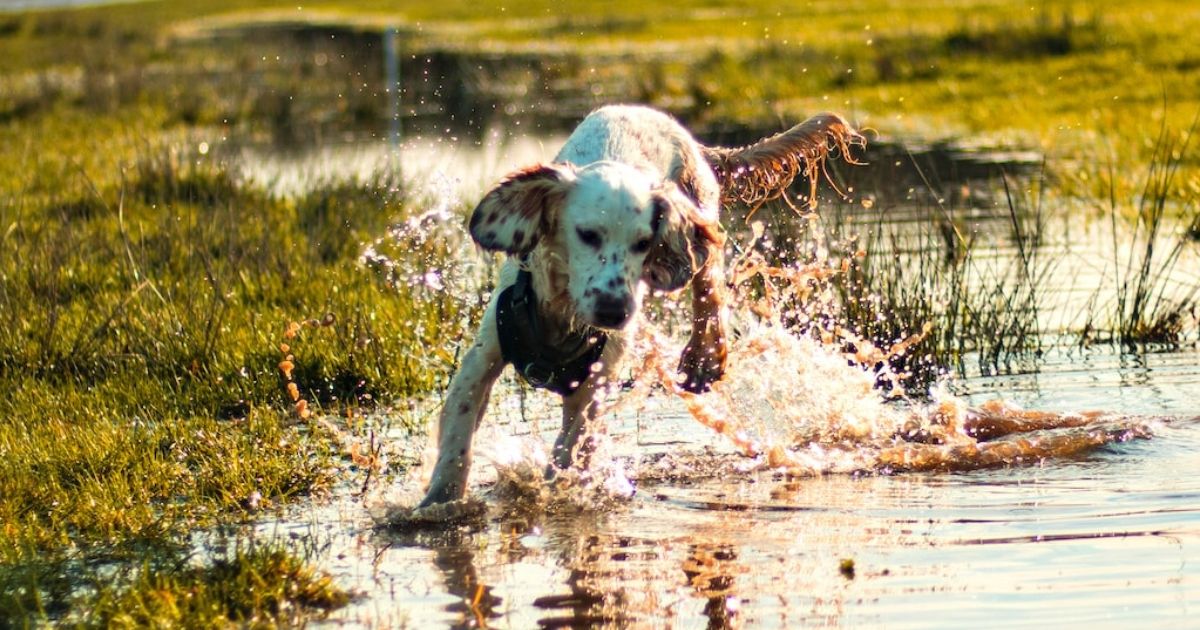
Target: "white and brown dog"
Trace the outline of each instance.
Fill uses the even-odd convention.
[[[797,174],[807,174],[815,189],[820,167],[829,152],[861,143],[861,137],[836,114],[817,115],[785,132],[740,149],[704,147],[670,116],[642,106],[607,106],[592,113],[574,130],[553,162],[512,173],[486,194],[470,216],[470,234],[482,248],[509,253],[475,341],[451,382],[439,424],[439,454],[422,507],[462,498],[466,490],[474,432],[483,415],[490,390],[504,366],[511,363],[530,383],[563,395],[563,426],[553,448],[551,469],[570,467],[581,436],[596,413],[597,396],[614,376],[647,290],[671,293],[691,284],[693,330],[678,365],[684,389],[701,392],[724,373],[726,347],[723,305],[723,234],[718,217],[721,203],[734,200],[753,205],[781,195]]]

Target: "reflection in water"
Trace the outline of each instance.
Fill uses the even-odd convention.
[[[1141,414],[1195,416],[1200,364],[1194,351],[1130,359],[1124,355],[1071,357],[1045,363],[1041,373],[969,380],[955,385],[960,394],[924,410],[887,405],[873,392],[878,379],[857,360],[800,339],[782,340],[777,327],[744,325],[732,356],[731,379],[700,400],[664,395],[645,380],[618,394],[596,486],[638,487],[609,501],[579,501],[579,492],[526,503],[484,484],[472,490],[486,499],[491,512],[465,529],[453,524],[416,534],[360,534],[372,525],[359,503],[316,506],[314,519],[335,529],[325,565],[344,586],[367,593],[350,608],[333,613],[332,623],[419,627],[710,627],[1068,625],[1183,625],[1200,607],[1200,468],[1200,423],[1073,413],[1094,407]],[[498,395],[486,424],[520,438],[531,452],[544,443],[521,397]],[[477,479],[501,477],[517,449],[491,442],[493,466]],[[1034,408],[1062,411],[1044,416],[983,403],[997,397]],[[670,367],[679,350],[648,345],[644,355]],[[494,156],[471,174],[518,161]],[[732,440],[718,440],[691,418],[698,416]],[[844,558],[855,562],[852,579],[838,568]],[[536,159],[548,152],[531,145],[524,150]]]
[[[1116,619],[1152,621],[1177,618],[1195,604],[1198,573],[1194,561],[1200,537],[1200,484],[1187,479],[1186,504],[1140,489],[1146,483],[1112,483],[1132,471],[1114,460],[1106,473],[1068,465],[1029,476],[1014,470],[962,476],[782,479],[760,475],[738,481],[667,484],[644,488],[627,507],[604,513],[545,516],[541,524],[525,532],[506,531],[502,520],[464,536],[412,541],[429,552],[429,563],[409,562],[403,570],[436,573],[456,599],[443,616],[425,616],[416,627],[474,626],[509,627],[781,627],[843,625],[958,626],[971,620],[985,623],[1005,601],[1024,602],[1031,619],[1074,622],[1117,613]],[[1104,500],[1108,488],[1121,491],[1127,504],[1116,510]],[[854,559],[857,570],[851,580],[838,569],[842,558]],[[482,582],[488,605],[470,608]],[[725,502],[745,506],[737,511],[709,509]],[[1140,613],[1124,607],[1154,604]]]
[[[326,566],[341,584],[367,594],[330,618],[333,623],[412,627],[575,628],[604,627],[962,627],[968,625],[1179,625],[1200,605],[1200,478],[1191,473],[1200,463],[1200,423],[1179,421],[1163,426],[1154,440],[1119,443],[1079,461],[951,474],[847,475],[795,478],[774,471],[740,472],[729,466],[721,476],[697,465],[700,475],[641,480],[632,499],[597,509],[545,509],[482,490],[492,514],[471,528],[450,527],[404,534],[381,529],[371,536],[333,535]],[[315,521],[353,533],[371,525],[360,504],[348,498],[349,505],[316,507]],[[675,441],[673,462],[710,459],[712,452]],[[677,438],[688,435],[686,416],[660,418],[662,431]],[[626,457],[648,447],[617,442],[615,456]],[[844,558],[856,564],[852,579],[839,570]],[[632,426],[617,425],[617,438]]]
[[[568,536],[566,544],[559,548],[560,559],[559,564],[567,569],[565,584],[570,594],[541,596],[533,600],[533,606],[548,612],[537,620],[538,626],[548,628],[581,627],[618,623],[626,620],[622,613],[631,607],[631,598],[627,598],[622,579],[612,580],[620,577],[620,563],[626,559],[624,552],[616,550],[628,547],[628,539],[624,542],[602,539],[597,533],[583,536]]]
[[[683,570],[691,587],[695,590],[696,595],[705,599],[703,613],[708,621],[707,627],[711,629],[731,628],[733,619],[738,608],[738,601],[735,590],[735,574],[745,570],[737,564],[737,551],[732,545],[715,545],[700,543],[689,546],[689,554],[683,565]]]
[[[452,532],[446,539],[433,547],[434,551],[433,564],[441,573],[445,581],[447,591],[461,599],[445,608],[448,612],[460,614],[465,626],[472,622],[481,627],[487,626],[487,620],[499,616],[497,609],[503,600],[494,595],[491,588],[480,581],[476,564],[476,555],[469,545],[464,544],[464,536],[459,532]]]

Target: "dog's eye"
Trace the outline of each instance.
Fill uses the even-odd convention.
[[[651,238],[646,237],[635,242],[631,249],[634,252],[639,254],[647,252],[650,248],[652,244]]]
[[[587,245],[594,248],[599,248],[601,244],[601,239],[600,235],[597,231],[588,229],[577,228],[577,235],[582,242]]]

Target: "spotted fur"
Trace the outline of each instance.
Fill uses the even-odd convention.
[[[485,195],[472,214],[469,224],[469,230],[474,240],[486,249],[516,254],[527,252],[535,246],[544,229],[559,212],[575,178],[574,169],[567,165],[538,165],[511,174]]]
[[[597,395],[613,378],[631,332],[636,326],[647,289],[671,293],[690,286],[693,330],[679,362],[683,388],[699,393],[723,375],[726,357],[723,256],[724,235],[718,217],[722,199],[758,202],[765,195],[779,195],[797,174],[811,174],[833,145],[845,146],[856,134],[840,119],[823,118],[743,149],[708,148],[699,144],[684,128],[666,114],[639,106],[608,106],[595,111],[580,123],[552,162],[511,173],[485,195],[472,214],[469,226],[472,237],[484,248],[516,255],[507,260],[476,339],[452,380],[439,425],[439,455],[422,507],[463,497],[466,488],[473,432],[482,418],[491,387],[504,366],[496,325],[496,297],[515,282],[519,265],[529,270],[545,335],[557,340],[580,328],[605,328],[608,340],[593,374],[573,393],[563,398],[563,429],[555,443],[549,475],[585,457],[581,438],[595,414]]]

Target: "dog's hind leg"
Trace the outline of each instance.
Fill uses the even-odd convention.
[[[464,497],[472,454],[472,438],[483,416],[492,387],[504,366],[493,318],[485,317],[476,343],[466,354],[458,371],[452,379],[440,417],[438,435],[439,448],[437,460],[426,495],[419,507],[456,500]]]

